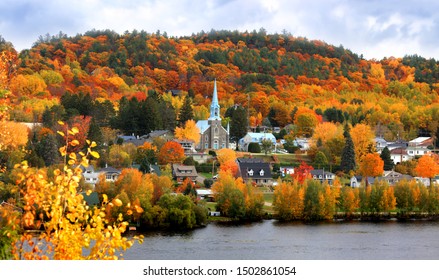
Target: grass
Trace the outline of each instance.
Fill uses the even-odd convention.
[[[212,173],[210,172],[206,172],[208,173],[204,172],[198,172],[199,175],[207,179],[211,179],[212,177]]]

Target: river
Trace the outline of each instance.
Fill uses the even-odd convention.
[[[407,222],[389,221],[376,223],[355,221],[351,222],[336,222],[311,224],[297,223],[282,224],[274,220],[267,220],[262,222],[243,225],[225,225],[213,223],[204,228],[183,232],[153,232],[141,233],[145,236],[143,244],[136,244],[124,253],[124,259],[129,260],[273,260],[410,260],[439,260],[439,222],[423,221],[411,221]]]

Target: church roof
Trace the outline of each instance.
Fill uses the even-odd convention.
[[[196,125],[199,129],[201,134],[203,134],[210,126],[208,122],[208,120],[200,120],[198,121],[197,121]]]
[[[216,84],[216,80],[215,80],[211,106],[210,107],[210,113],[209,120],[221,120],[221,118],[219,114],[220,112],[220,108],[218,100],[217,88]]]

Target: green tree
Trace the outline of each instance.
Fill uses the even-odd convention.
[[[384,163],[384,170],[388,171],[393,169],[394,165],[393,159],[392,161],[390,154],[390,149],[389,151],[388,147],[385,147],[382,151],[380,155],[380,156]]]
[[[263,141],[262,139],[261,145],[261,149],[266,155],[272,151],[273,149],[273,145],[272,141],[268,139],[264,139]]]
[[[248,126],[247,110],[244,107],[240,106],[234,106],[227,109],[225,116],[230,118],[230,140],[233,141],[237,142],[246,135]]]
[[[341,168],[346,174],[350,171],[355,170],[356,166],[355,153],[354,144],[349,132],[349,128],[346,124],[344,132],[345,141],[345,145],[342,152],[341,161],[340,166],[341,164]]]
[[[194,116],[194,114],[192,106],[192,99],[188,96],[186,96],[184,100],[183,104],[181,108],[178,116],[178,120],[179,126],[184,126],[185,123],[189,120],[193,120]]]
[[[328,160],[326,156],[322,151],[318,151],[315,157],[313,162],[313,166],[318,169],[326,167],[328,164]]]
[[[255,142],[251,142],[250,144],[249,142],[248,148],[248,152],[253,153],[261,153],[261,145],[260,147],[259,143]]]

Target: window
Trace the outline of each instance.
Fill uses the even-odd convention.
[[[205,140],[207,143],[209,139],[208,135],[205,135]]]
[[[212,148],[217,149],[218,149],[219,145],[218,141],[216,139],[214,142],[214,147]]]
[[[208,143],[205,143],[205,149],[208,149]]]
[[[262,168],[259,173],[261,175],[259,176],[264,176],[264,171]]]
[[[253,176],[254,171],[251,169],[247,171],[247,172],[249,176]]]
[[[111,174],[106,174],[106,180],[112,180],[113,179]]]
[[[218,133],[218,127],[215,127],[214,130],[214,134],[217,135]]]
[[[222,148],[225,148],[225,144],[224,141],[221,145]]]

